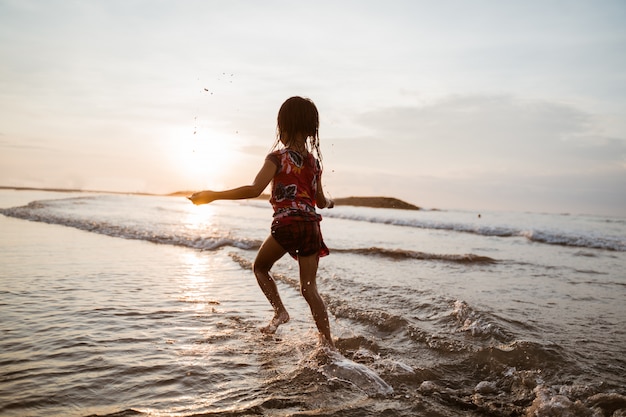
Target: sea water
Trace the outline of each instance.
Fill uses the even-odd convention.
[[[297,264],[287,255],[274,266],[274,275],[292,320],[271,337],[258,331],[273,315],[250,270],[258,248],[268,234],[272,210],[266,201],[219,202],[196,207],[183,198],[129,195],[0,191],[0,245],[0,416],[75,415],[222,416],[294,415],[398,416],[625,415],[626,403],[626,219],[590,215],[459,211],[410,211],[343,206],[321,211],[323,235],[332,255],[321,259],[317,285],[328,307],[337,352],[320,347],[308,306],[299,294]]]

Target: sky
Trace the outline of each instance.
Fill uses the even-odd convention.
[[[44,187],[131,192],[167,193],[180,190],[223,189],[251,183],[276,139],[276,115],[282,102],[295,94],[311,98],[319,108],[325,191],[332,197],[363,196],[393,196],[427,209],[504,210],[626,216],[626,1],[534,0],[341,1],[83,0],[0,0],[0,186]]]

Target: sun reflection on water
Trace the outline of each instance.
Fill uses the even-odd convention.
[[[215,208],[209,205],[200,206],[200,207],[194,205],[189,201],[189,205],[185,206],[185,212],[181,220],[182,225],[187,229],[191,231],[211,230],[215,228],[216,218],[216,213]]]
[[[180,290],[179,300],[188,304],[190,308],[199,312],[213,309],[219,302],[211,298],[210,293],[212,286],[213,279],[210,273],[210,265],[209,258],[200,252],[191,251],[181,253],[180,257],[182,274],[180,282],[181,287]]]

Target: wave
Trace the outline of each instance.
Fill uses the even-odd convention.
[[[60,225],[109,236],[137,240],[141,240],[153,243],[187,247],[201,250],[212,251],[218,250],[224,247],[234,247],[246,250],[258,249],[262,242],[258,240],[241,238],[229,236],[201,236],[178,230],[157,230],[151,225],[145,225],[134,223],[127,225],[115,223],[108,221],[77,217],[62,211],[60,215],[49,209],[48,203],[60,200],[49,201],[34,201],[25,206],[5,209],[0,209],[0,213],[10,217],[39,222]],[[343,249],[331,248],[332,252],[343,253],[350,253],[367,256],[372,255],[396,259],[407,259],[448,262],[467,264],[488,264],[497,263],[495,259],[489,257],[472,254],[437,254],[399,249],[388,249],[376,247],[360,248]],[[83,200],[72,199],[72,205],[85,204]],[[156,210],[168,210],[158,206]]]
[[[226,246],[232,246],[244,249],[254,249],[259,247],[262,242],[256,240],[236,239],[226,236],[212,236],[208,238],[189,234],[181,235],[180,230],[165,232],[162,226],[158,232],[152,223],[130,222],[124,209],[117,206],[128,201],[117,198],[88,196],[88,197],[34,201],[25,206],[0,209],[0,214],[23,219],[67,226],[107,235],[196,248],[206,250],[214,250]],[[377,209],[363,210],[353,209],[349,211],[327,211],[324,216],[330,218],[423,229],[466,233],[489,237],[504,238],[523,238],[535,243],[614,251],[626,251],[626,240],[618,235],[613,236],[595,232],[580,232],[551,229],[542,230],[505,225],[479,224],[472,222],[459,222],[417,218],[412,212],[410,215],[394,213],[371,213]],[[473,254],[455,255],[442,255],[403,250],[396,250],[376,248],[341,249],[341,251],[361,254],[382,256],[397,259],[410,259],[443,261],[463,263],[494,263],[494,259]],[[184,213],[175,206],[164,206],[160,204],[147,208],[155,211],[154,216],[160,216]],[[118,210],[119,217],[113,222],[110,216],[111,210]],[[127,205],[127,210],[135,210],[135,206]],[[98,213],[94,217],[93,208]],[[91,206],[83,208],[87,203]]]
[[[437,326],[430,328],[428,322],[406,314],[399,315],[380,310],[359,308],[351,303],[331,302],[330,307],[334,316],[351,321],[354,326],[363,325],[377,329],[371,333],[383,332],[387,340],[394,340],[393,348],[427,353],[431,366],[416,367],[391,359],[394,355],[376,339],[365,337],[370,332],[358,331],[359,336],[338,341],[337,346],[343,351],[354,355],[353,359],[374,367],[383,379],[393,387],[395,393],[404,394],[403,386],[417,387],[411,393],[420,395],[421,399],[471,413],[500,416],[513,415],[558,415],[586,416],[591,415],[613,415],[614,410],[626,407],[626,397],[618,393],[597,391],[603,389],[574,381],[564,385],[558,378],[565,369],[576,374],[582,372],[576,360],[564,347],[552,342],[520,339],[511,322],[485,311],[480,310],[461,300],[438,300],[443,313],[436,318]],[[438,415],[456,415],[445,409]]]
[[[602,249],[616,251],[626,251],[626,241],[605,237],[588,236],[560,233],[526,230],[518,231],[518,236],[524,237],[533,242],[565,246],[598,249]]]
[[[34,201],[25,206],[6,209],[0,209],[0,213],[6,216],[27,220],[70,227],[81,230],[114,237],[137,240],[142,240],[153,243],[187,247],[196,249],[213,251],[228,246],[243,249],[258,249],[262,242],[256,240],[217,236],[206,237],[182,233],[164,231],[156,232],[140,225],[122,225],[110,222],[85,218],[75,218],[53,213],[43,210],[46,206],[42,201]]]
[[[404,330],[410,332],[411,340],[423,344],[447,357],[461,354],[458,361],[434,363],[427,374],[411,379],[412,383],[419,385],[418,392],[426,397],[436,398],[443,403],[491,415],[531,415],[531,410],[538,415],[596,415],[611,415],[617,409],[626,407],[626,397],[616,393],[598,393],[595,387],[573,383],[569,385],[561,385],[556,378],[565,368],[574,372],[581,372],[574,358],[561,346],[552,342],[519,339],[506,320],[475,308],[461,300],[454,300],[448,314],[439,318],[436,332],[427,331],[424,323],[409,323]],[[406,382],[406,377],[394,373],[393,379],[383,375],[394,387],[400,382]],[[396,331],[402,331],[402,319],[394,316],[392,321],[398,324]],[[370,317],[362,314],[359,319],[365,319],[371,324],[379,324]],[[460,333],[466,336],[460,339],[453,336]],[[389,322],[390,316],[384,321]]]
[[[617,251],[626,251],[626,239],[608,236],[594,236],[557,231],[532,230],[507,226],[485,225],[427,220],[410,217],[400,217],[380,215],[370,215],[365,213],[343,212],[327,212],[324,217],[365,222],[423,229],[439,230],[473,234],[489,237],[509,238],[514,237],[521,237],[533,242],[545,244]]]
[[[334,252],[345,253],[352,253],[362,255],[373,255],[397,259],[408,259],[451,262],[467,264],[492,264],[498,261],[490,257],[471,254],[464,254],[460,255],[454,254],[437,254],[398,249],[388,249],[376,247],[368,248],[342,249],[333,249]]]
[[[514,339],[516,324],[488,313],[479,311],[460,300],[440,300],[433,305],[419,307],[427,313],[424,317],[411,316],[399,311],[384,310],[379,306],[368,305],[360,306],[354,301],[349,303],[342,299],[326,296],[328,308],[334,316],[370,328],[376,329],[375,333],[383,333],[390,337],[401,335],[417,343],[444,354],[467,352],[474,352],[486,344],[495,343],[499,345],[511,343]],[[371,350],[378,351],[376,344],[366,346]],[[400,304],[411,305],[411,301],[407,299],[404,303],[400,300]]]

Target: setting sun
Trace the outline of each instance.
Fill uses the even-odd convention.
[[[226,176],[236,162],[238,153],[236,150],[238,139],[228,134],[217,133],[205,128],[193,131],[188,128],[177,128],[172,130],[169,136],[166,149],[171,164],[175,166],[181,178],[193,185],[216,187],[223,183]]]

